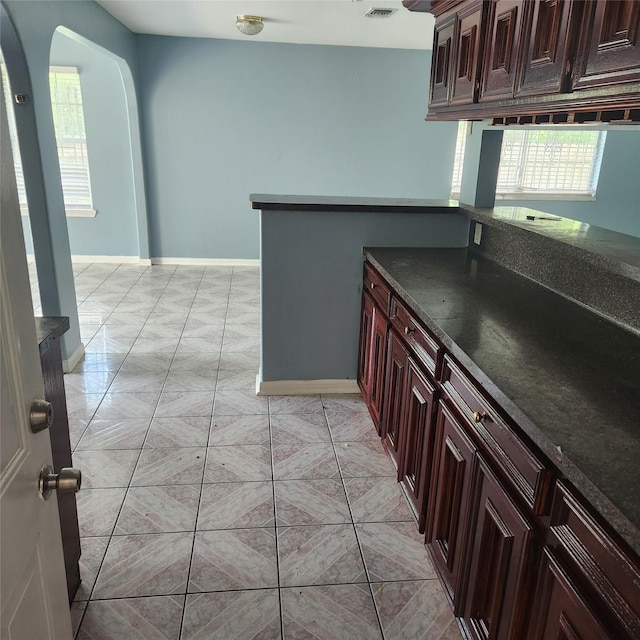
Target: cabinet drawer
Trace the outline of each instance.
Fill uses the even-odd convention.
[[[371,265],[365,262],[364,267],[363,287],[370,293],[375,301],[386,315],[389,309],[390,289],[386,282],[383,279]]]
[[[616,629],[615,638],[623,639],[640,638],[640,569],[638,557],[625,552],[590,513],[574,490],[565,481],[559,481],[555,489],[551,517],[551,534],[549,543],[568,571],[594,602],[598,603],[598,609],[611,627]]]
[[[432,336],[421,326],[417,320],[405,306],[393,295],[391,301],[389,318],[392,325],[405,339],[410,348],[414,351],[416,357],[434,377],[439,369],[441,354],[441,348]]]
[[[497,410],[481,393],[476,386],[449,357],[445,355],[442,376],[443,388],[447,396],[472,427],[473,432],[485,446],[487,455],[495,462],[506,477],[537,515],[543,514],[546,508],[553,474],[550,467],[533,454],[499,415]]]

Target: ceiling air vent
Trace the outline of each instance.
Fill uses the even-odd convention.
[[[397,11],[397,9],[381,8],[370,8],[364,15],[365,17],[370,18],[386,18],[390,16]]]

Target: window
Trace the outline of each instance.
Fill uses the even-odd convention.
[[[87,147],[80,84],[80,77],[75,67],[51,67],[49,77],[54,125],[60,168],[64,200],[67,216],[94,216],[87,151]],[[29,212],[17,139],[17,133],[13,108],[9,106],[11,93],[5,66],[1,64],[2,81],[8,108],[9,130],[11,134],[19,201],[24,213]]]
[[[592,199],[595,195],[606,133],[597,131],[539,129],[504,130],[496,193],[497,199]],[[466,130],[466,123],[460,122],[458,132],[452,189],[452,197],[459,197]]]
[[[52,109],[65,205],[66,210],[92,210],[92,201],[83,108],[79,75],[76,68],[69,67],[51,67],[49,75]]]

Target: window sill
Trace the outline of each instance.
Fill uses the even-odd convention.
[[[597,196],[586,193],[540,193],[530,192],[526,193],[522,192],[516,193],[508,193],[496,194],[495,199],[500,200],[536,201],[595,201]]]
[[[559,193],[524,193],[520,192],[511,194],[495,194],[495,200],[535,201],[596,201],[596,195],[573,193],[575,194]],[[459,200],[460,194],[453,191],[449,197],[453,200]]]
[[[66,217],[81,217],[94,218],[97,214],[97,210],[93,209],[66,209]],[[21,206],[21,215],[24,217],[28,217],[29,213],[27,208]]]

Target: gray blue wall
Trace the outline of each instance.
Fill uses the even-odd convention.
[[[138,36],[139,88],[145,144],[151,256],[180,257],[259,258],[259,215],[249,208],[249,193],[290,193],[297,194],[448,198],[453,162],[456,123],[425,123],[430,52],[418,51],[243,42],[149,36]]]
[[[628,130],[608,131],[605,145],[595,201],[550,201],[539,200],[497,201],[496,205],[519,205],[541,210],[553,214],[577,220],[616,231],[640,237],[640,129],[628,127]]]
[[[98,213],[95,218],[66,218],[72,255],[93,255],[138,256],[138,242],[128,117],[122,77],[115,61],[102,52],[73,40],[56,31],[53,38],[51,49],[51,65],[77,67],[80,75],[89,159],[93,204]],[[31,237],[25,217],[27,252],[32,253]]]
[[[359,323],[362,294],[362,247],[369,246],[441,247],[462,247],[467,245],[469,222],[465,215],[448,213],[439,214],[276,211],[265,211],[261,214],[261,245],[262,251],[261,274],[261,381],[304,380],[355,380],[357,375]]]

